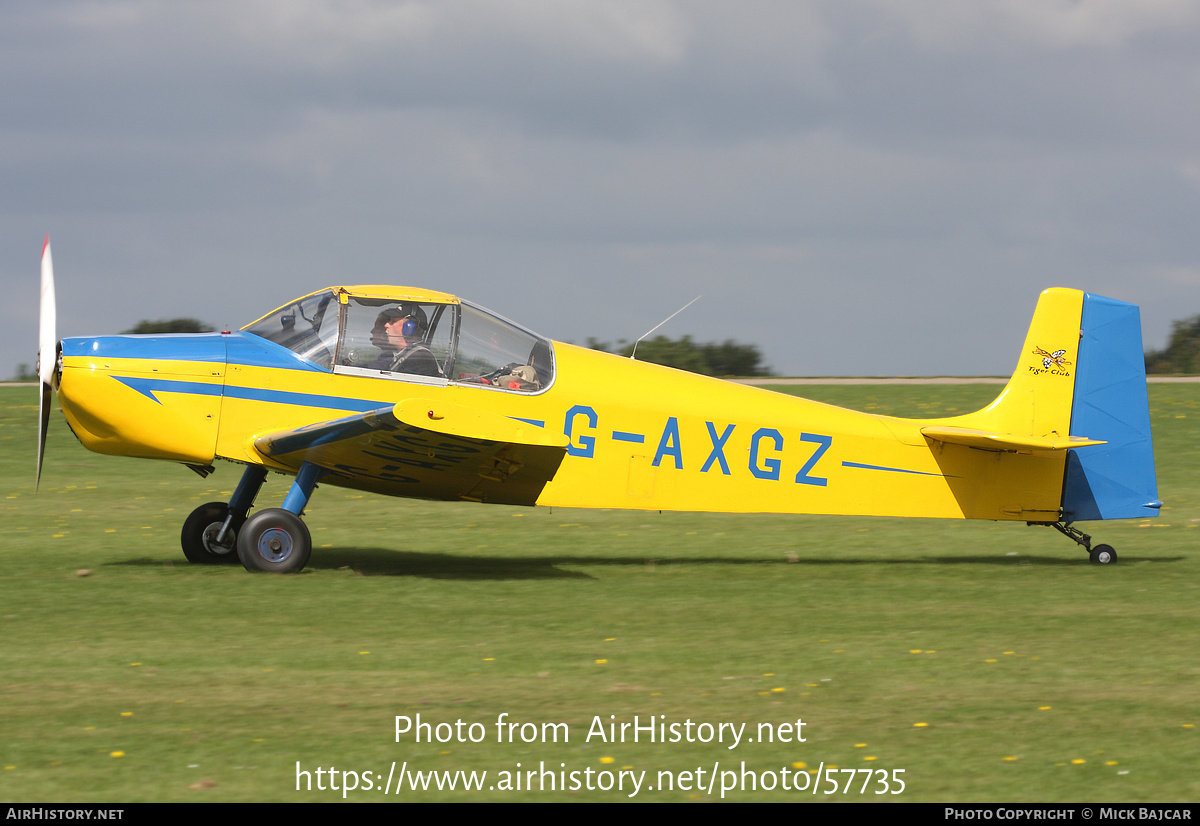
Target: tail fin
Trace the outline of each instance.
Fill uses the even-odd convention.
[[[1056,288],[1045,290],[1039,298],[1016,369],[1002,393],[985,409],[968,417],[972,426],[1003,433],[1026,436],[1067,438],[1071,435],[1095,437],[1071,429],[1072,405],[1079,357],[1078,352],[1081,335],[1084,294],[1076,290]]]
[[[1161,505],[1157,496],[1139,311],[1134,305],[1069,289],[1048,289],[1040,296],[1016,370],[1001,394],[988,408],[953,421],[960,428],[927,428],[922,431],[934,438],[981,446],[990,442],[994,450],[1067,450],[1061,501],[1061,516],[1067,521],[1155,516]],[[965,428],[977,429],[975,433],[948,433]]]

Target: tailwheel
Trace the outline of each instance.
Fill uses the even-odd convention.
[[[258,511],[247,519],[237,535],[237,554],[246,570],[253,572],[291,573],[301,571],[306,564],[311,553],[311,536],[306,526],[298,516],[287,510],[274,508]]]
[[[211,502],[196,508],[184,522],[181,534],[181,543],[184,554],[188,561],[195,564],[219,564],[239,561],[236,546],[237,532],[245,518],[234,517],[223,539],[219,539],[223,527],[229,515],[229,506],[223,502]]]
[[[1069,522],[1027,522],[1028,525],[1041,525],[1053,528],[1083,547],[1088,554],[1091,563],[1105,565],[1115,563],[1118,557],[1112,546],[1105,544],[1091,546],[1092,537],[1075,527]]]

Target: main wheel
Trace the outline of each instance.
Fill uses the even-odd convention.
[[[1090,562],[1094,564],[1111,564],[1117,562],[1117,556],[1115,551],[1110,545],[1102,544],[1094,547],[1089,553]]]
[[[217,537],[229,513],[228,505],[223,502],[212,502],[196,508],[184,522],[181,534],[181,543],[184,554],[189,562],[197,564],[214,564],[236,562],[238,558],[236,547],[236,534],[244,520],[235,518],[224,542],[218,543]]]
[[[306,526],[299,517],[287,510],[273,508],[259,511],[248,518],[239,532],[237,540],[237,554],[247,571],[285,573],[298,572],[307,564],[311,551],[311,536]]]

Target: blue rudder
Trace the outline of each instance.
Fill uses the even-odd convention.
[[[1136,305],[1085,293],[1082,311],[1081,334],[1074,393],[1070,434],[1104,441],[1108,443],[1068,451],[1062,500],[1064,521],[1156,517],[1161,506],[1157,491],[1139,310]]]

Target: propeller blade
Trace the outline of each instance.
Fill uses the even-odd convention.
[[[42,382],[41,387],[40,414],[39,425],[39,441],[37,461],[37,473],[35,481],[35,493],[40,486],[40,480],[50,413],[51,412],[53,391],[49,384]]]
[[[53,382],[57,357],[56,347],[57,343],[55,321],[56,309],[50,241],[47,234],[43,247],[41,265],[41,283],[38,372],[41,383],[39,418],[39,442],[37,460],[37,474],[35,482],[35,492],[39,486],[49,420],[53,398]]]
[[[43,384],[51,384],[55,368],[55,353],[57,340],[56,331],[56,306],[50,242],[47,234],[43,247],[41,263],[41,288],[39,342],[39,376]]]

